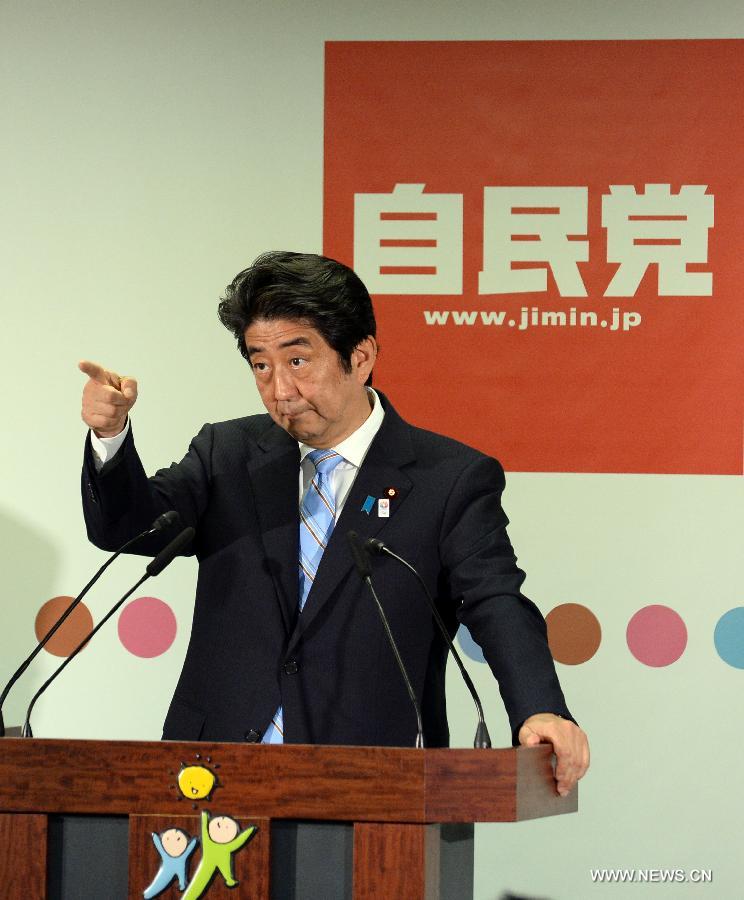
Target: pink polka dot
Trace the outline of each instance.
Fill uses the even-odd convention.
[[[157,598],[144,596],[135,599],[125,607],[118,620],[118,632],[121,643],[128,651],[137,656],[145,658],[157,657],[167,651],[175,639],[177,628],[176,618],[169,605]]]
[[[677,612],[670,608],[662,605],[650,605],[637,611],[628,623],[626,634],[627,645],[633,656],[639,661],[650,667],[664,667],[678,660],[684,652],[687,642],[687,630],[683,620]]]

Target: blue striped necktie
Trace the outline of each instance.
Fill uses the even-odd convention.
[[[334,492],[332,488],[331,477],[334,470],[344,459],[335,450],[317,449],[306,455],[313,464],[316,471],[312,481],[304,495],[300,506],[299,545],[299,609],[303,609],[315,578],[320,561],[334,527],[336,509]],[[283,743],[283,710],[280,706],[262,739],[262,743]]]

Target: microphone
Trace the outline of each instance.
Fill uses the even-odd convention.
[[[458,653],[424,580],[416,569],[404,559],[392,551],[382,540],[375,538],[367,538],[364,543],[364,550],[381,555],[388,555],[404,566],[415,575],[422,587],[435,620],[456,662],[465,683],[474,701],[478,716],[478,724],[474,741],[474,749],[486,749],[491,748],[491,741],[485,720],[481,701],[473,683]]]
[[[95,635],[100,629],[118,610],[127,599],[149,578],[160,574],[191,541],[196,533],[192,527],[187,527],[180,532],[147,566],[144,574],[137,582],[109,611],[101,620],[82,640],[74,650],[42,685],[33,697],[27,710],[22,732],[22,737],[33,737],[30,722],[30,717],[37,700],[71,661]]]
[[[364,580],[370,579],[372,574],[372,568],[368,552],[362,547],[360,539],[358,535],[355,531],[348,531],[347,538],[350,545],[355,566],[361,578]]]
[[[423,748],[424,744],[422,719],[420,709],[409,677],[390,628],[389,623],[371,580],[372,568],[366,548],[362,546],[360,536],[354,531],[348,531],[347,535],[355,565],[360,576],[369,588],[377,607],[386,635],[394,654],[397,664],[402,676],[415,711],[417,726],[416,748]]]
[[[0,737],[5,737],[5,728],[2,713],[2,707],[8,694],[16,682],[26,670],[41,650],[53,636],[99,579],[105,570],[124,552],[143,538],[166,530],[178,522],[180,518],[178,513],[173,509],[160,515],[153,523],[150,528],[142,532],[122,545],[99,569],[78,595],[74,598],[65,610],[11,677],[0,696]]]
[[[173,560],[178,555],[192,542],[196,530],[192,527],[187,527],[176,536],[146,567],[146,573],[147,577],[154,577],[160,574]]]

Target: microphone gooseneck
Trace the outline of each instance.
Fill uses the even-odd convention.
[[[375,602],[389,643],[393,651],[396,661],[415,711],[417,725],[416,748],[424,748],[423,726],[420,708],[403,661],[392,633],[388,620],[381,603],[372,583],[372,567],[367,550],[362,544],[359,535],[354,531],[348,531],[347,536],[356,568],[362,580],[366,583]]]
[[[146,537],[166,530],[178,522],[180,518],[178,513],[173,509],[160,515],[149,528],[126,542],[107,559],[81,591],[71,602],[60,616],[21,664],[11,677],[0,695],[0,737],[5,736],[5,728],[2,713],[2,707],[8,694],[16,682],[23,674],[38,654],[72,613],[110,565],[123,553],[135,544]]]
[[[420,574],[412,565],[392,551],[384,542],[376,538],[369,538],[364,541],[363,550],[381,555],[388,555],[406,568],[415,576],[422,587],[435,620],[453,656],[476,707],[478,718],[478,722],[474,744],[475,749],[488,749],[492,747],[490,737],[485,720],[481,700],[443,621],[429,590],[424,580]]]
[[[149,578],[159,574],[193,539],[195,532],[192,527],[187,527],[176,536],[148,565],[144,574],[128,592],[119,600],[90,632],[86,635],[72,652],[42,685],[33,697],[28,707],[22,731],[22,737],[33,737],[30,722],[31,714],[38,699],[65,668],[79,653],[101,628],[118,610],[127,599]]]

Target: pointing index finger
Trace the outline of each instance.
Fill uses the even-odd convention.
[[[110,372],[103,367],[96,363],[88,360],[83,360],[78,363],[79,370],[85,374],[91,379],[103,385],[110,385],[118,388],[120,379],[115,373]]]

